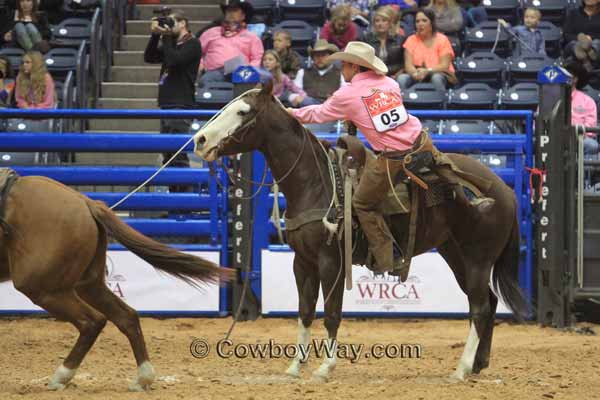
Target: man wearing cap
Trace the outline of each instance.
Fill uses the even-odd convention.
[[[305,91],[308,96],[322,103],[334,93],[340,87],[342,80],[340,69],[331,62],[328,57],[339,50],[336,45],[331,44],[324,39],[318,39],[313,47],[309,47],[308,52],[312,60],[311,68],[299,70],[294,81],[297,86]]]
[[[225,18],[221,25],[208,29],[202,33],[199,39],[202,49],[202,57],[200,68],[204,73],[201,79],[201,87],[210,82],[225,80],[225,66],[227,62],[234,62],[237,58],[244,64],[259,67],[264,51],[262,42],[258,36],[247,29],[247,25],[251,20],[253,12],[253,6],[246,0],[226,0],[220,4]]]
[[[409,270],[409,265],[401,260],[399,249],[395,248],[393,237],[380,211],[379,207],[390,188],[389,180],[394,178],[402,169],[402,162],[398,159],[392,159],[390,154],[413,150],[420,146],[423,140],[430,140],[418,119],[408,113],[404,107],[398,84],[392,79],[386,76],[388,69],[384,62],[376,56],[373,47],[363,42],[349,42],[343,52],[338,52],[329,56],[329,61],[342,60],[342,74],[348,85],[343,86],[321,105],[309,106],[298,109],[288,109],[289,113],[303,123],[322,123],[340,120],[351,120],[363,134],[375,152],[375,156],[367,157],[361,180],[353,197],[353,206],[369,242],[369,246],[375,257],[378,270],[399,276],[402,282],[406,280]],[[494,200],[486,198],[475,199],[471,205],[462,189],[456,187],[457,183],[453,173],[448,168],[439,168],[438,173],[456,188],[456,198],[475,212],[486,212],[492,205]]]

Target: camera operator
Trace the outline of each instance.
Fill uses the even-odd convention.
[[[201,46],[189,31],[187,18],[179,11],[170,12],[170,10],[164,8],[159,11],[162,15],[152,19],[151,30],[152,34],[144,53],[144,60],[148,63],[162,63],[161,67],[158,94],[158,104],[161,109],[184,109],[193,108],[195,103],[194,95],[196,78],[201,55]],[[161,133],[188,133],[191,121],[187,119],[161,119]],[[189,161],[186,153],[180,153],[171,166],[180,167],[189,167]],[[170,191],[189,191],[190,188],[172,187]],[[163,163],[172,157],[173,153],[164,153],[163,158]]]

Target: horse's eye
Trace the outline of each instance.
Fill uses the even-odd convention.
[[[239,112],[238,110],[238,115],[242,116],[246,116],[248,113],[248,112],[240,110]]]

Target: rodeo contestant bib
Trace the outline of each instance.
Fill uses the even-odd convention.
[[[400,95],[391,91],[385,92],[378,90],[370,96],[361,98],[375,127],[376,131],[382,133],[394,128],[405,123],[408,119],[408,114],[402,103]]]

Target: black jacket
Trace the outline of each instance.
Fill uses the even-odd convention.
[[[177,107],[188,108],[194,106],[195,83],[201,56],[201,45],[197,39],[190,35],[181,43],[177,43],[175,37],[166,35],[162,37],[162,46],[159,46],[161,36],[153,33],[145,50],[144,59],[146,63],[162,63],[159,81],[158,105],[162,108]]]
[[[25,22],[25,24],[33,23],[41,35],[44,40],[49,40],[51,37],[51,32],[46,13],[38,11],[37,16],[37,22]],[[3,26],[0,27],[0,31],[1,39],[3,40],[6,33],[13,30],[15,25],[19,21],[14,21],[14,12],[13,12]],[[16,42],[16,36],[13,32],[13,42]]]
[[[383,60],[388,68],[388,75],[391,76],[395,75],[398,71],[404,67],[404,53],[403,44],[406,38],[398,35],[393,37],[388,36],[386,43],[387,57]],[[372,46],[375,50],[375,55],[379,54],[381,44],[379,38],[372,32],[368,32],[363,35],[362,41]]]
[[[598,13],[592,17],[588,16],[583,10],[583,6],[570,11],[566,18],[563,31],[566,43],[577,40],[576,36],[580,33],[586,34],[592,37],[592,39],[600,39],[600,13]]]

